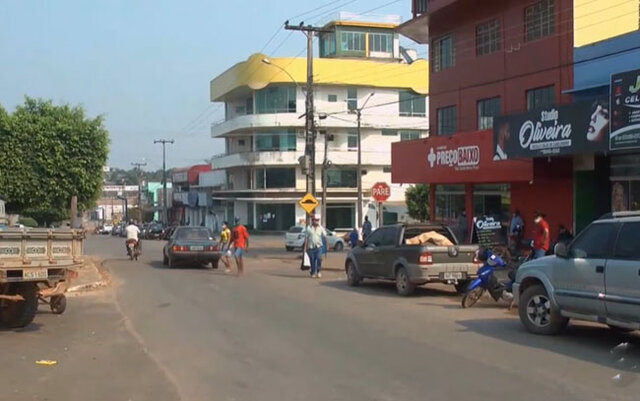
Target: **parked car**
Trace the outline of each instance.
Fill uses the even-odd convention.
[[[211,263],[212,268],[218,268],[220,255],[218,251],[218,245],[209,229],[204,227],[189,227],[181,226],[176,228],[163,249],[163,263],[171,268],[175,268],[178,264],[199,264],[203,265]]]
[[[167,240],[172,236],[177,226],[170,226],[164,228],[162,233],[160,239]]]
[[[111,235],[116,236],[120,236],[123,234],[124,230],[124,225],[120,223],[114,226],[111,232]]]
[[[471,279],[477,277],[478,263],[476,257],[478,245],[460,245],[452,231],[444,225],[432,224],[411,225],[400,224],[378,228],[357,247],[349,251],[345,261],[345,269],[349,286],[357,286],[366,278],[391,280],[395,281],[398,294],[405,296],[411,295],[417,286],[429,283],[443,283],[454,284],[458,292],[463,292]],[[453,246],[438,246],[429,244],[407,245],[406,240],[431,231],[446,237]]]
[[[292,251],[296,249],[300,249],[304,246],[305,236],[303,226],[292,226],[285,235],[285,249],[288,251]],[[345,248],[345,240],[334,232],[327,229],[327,245],[330,250],[341,251]]]
[[[163,228],[162,224],[157,223],[153,223],[149,225],[144,229],[144,238],[147,239],[161,239],[163,235],[164,231],[164,226]]]
[[[615,329],[630,330],[640,330],[640,248],[638,241],[640,234],[640,213],[624,212],[606,215],[590,224],[568,245],[560,243],[555,246],[555,255],[548,256],[525,263],[518,270],[513,289],[515,299],[518,303],[520,320],[529,331],[536,334],[551,335],[560,333],[572,319],[603,323]]]
[[[105,235],[111,234],[111,233],[113,229],[113,225],[109,224],[104,224],[106,225],[101,226],[98,231],[98,234]]]

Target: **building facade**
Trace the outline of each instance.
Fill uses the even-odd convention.
[[[575,151],[540,152],[514,158],[508,157],[500,146],[505,139],[523,137],[514,122],[528,114],[532,121],[540,120],[540,126],[558,121],[559,110],[574,103],[573,91],[578,59],[574,60],[574,43],[587,45],[638,29],[638,2],[633,0],[614,0],[610,2],[595,2],[587,0],[488,0],[479,7],[469,0],[413,0],[413,19],[398,27],[401,33],[421,43],[430,44],[430,93],[431,137],[421,145],[394,144],[393,159],[394,182],[429,182],[432,219],[454,222],[462,210],[467,211],[467,225],[471,225],[473,216],[492,215],[507,223],[512,211],[519,208],[530,228],[534,209],[547,214],[553,237],[560,224],[577,228],[577,210],[582,207],[582,185],[577,185],[576,171],[593,170],[594,162],[588,159],[595,152],[579,148],[574,140]],[[419,171],[406,172],[402,165],[428,160]],[[506,116],[514,117],[500,128],[493,123]],[[443,142],[438,136],[451,137],[451,142]],[[570,110],[566,113],[570,119],[578,115]],[[428,157],[434,155],[435,168]],[[592,216],[594,211],[580,214]]]
[[[364,203],[362,212],[374,221],[381,211],[389,223],[406,218],[404,202],[404,186],[392,185],[392,196],[380,212],[370,196],[371,188],[376,182],[391,182],[391,143],[428,136],[427,63],[399,46],[399,36],[395,31],[400,19],[388,16],[376,22],[364,21],[343,14],[325,27],[327,31],[319,37],[319,58],[314,60],[314,87],[313,91],[317,137],[315,148],[317,197],[320,202],[324,184],[322,167],[326,152],[329,167],[326,172],[327,201],[326,224],[329,228],[353,227],[356,223],[357,177],[361,173]],[[285,58],[269,59],[263,54],[254,54],[247,61],[237,64],[210,82],[211,101],[225,103],[226,121],[212,126],[212,137],[225,139],[225,153],[213,159],[214,171],[224,173],[224,184],[213,191],[213,198],[225,212],[225,218],[240,217],[245,224],[258,230],[271,231],[285,230],[305,218],[305,213],[296,202],[305,194],[306,178],[298,164],[305,147],[305,119],[300,117],[305,111],[306,58]],[[361,172],[357,168],[358,142],[356,109],[361,109]],[[223,176],[217,175],[219,185]]]

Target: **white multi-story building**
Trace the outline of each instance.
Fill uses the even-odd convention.
[[[410,52],[400,47],[398,35],[394,31],[400,18],[386,18],[378,22],[365,22],[342,16],[324,27],[331,32],[320,35],[320,57],[314,60],[314,113],[317,130],[316,155],[316,196],[321,201],[323,184],[322,176],[325,142],[331,167],[327,170],[327,201],[326,226],[330,229],[352,227],[356,224],[357,176],[357,124],[356,109],[361,109],[361,166],[363,197],[363,213],[375,222],[378,211],[375,202],[370,198],[372,186],[377,182],[385,182],[392,186],[392,196],[384,205],[385,222],[392,222],[406,218],[404,195],[405,187],[391,184],[391,142],[403,140],[414,140],[428,136],[427,87],[428,66],[426,60],[412,60]],[[225,153],[213,159],[217,190],[213,191],[214,202],[231,218],[231,214],[238,216],[248,225],[260,230],[284,230],[305,218],[305,212],[296,204],[306,191],[306,180],[298,160],[304,153],[305,139],[305,98],[306,58],[285,58],[269,59],[263,54],[254,54],[247,61],[237,64],[210,82],[211,102],[224,102],[226,114],[224,122],[212,125],[212,137],[225,139]]]

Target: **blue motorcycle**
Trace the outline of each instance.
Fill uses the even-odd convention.
[[[509,302],[513,299],[512,291],[512,287],[515,280],[515,271],[518,267],[511,267],[508,274],[509,278],[508,281],[499,281],[495,274],[496,269],[503,269],[507,268],[507,264],[498,256],[487,249],[480,249],[478,255],[478,259],[484,263],[478,270],[478,277],[470,283],[462,299],[462,307],[467,308],[472,307],[481,298],[486,290],[496,302],[502,299]]]

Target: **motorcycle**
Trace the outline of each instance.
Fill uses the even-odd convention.
[[[130,239],[126,241],[127,251],[128,257],[129,255],[130,260],[138,260],[138,257],[141,255],[140,242],[134,239]]]
[[[479,250],[478,259],[484,263],[478,270],[478,277],[470,283],[462,298],[462,308],[469,308],[476,304],[486,290],[496,302],[502,299],[508,302],[513,300],[512,286],[515,281],[515,274],[519,265],[530,259],[530,255],[525,257],[521,257],[514,261],[514,265],[508,266],[500,256],[493,254],[489,249]],[[507,281],[499,281],[494,272],[498,268],[505,268],[509,269]]]

